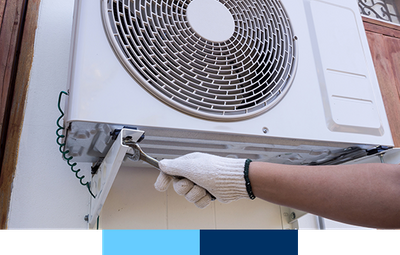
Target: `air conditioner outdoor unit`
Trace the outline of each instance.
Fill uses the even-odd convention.
[[[378,149],[394,146],[362,22],[356,1],[342,0],[110,0],[76,0],[69,80],[69,93],[65,121],[67,128],[67,148],[76,161],[94,162],[106,154],[112,143],[111,133],[125,126],[133,127],[145,131],[146,137],[141,143],[142,149],[155,158],[173,158],[196,150],[223,156],[240,157],[285,164],[335,164],[375,153]]]

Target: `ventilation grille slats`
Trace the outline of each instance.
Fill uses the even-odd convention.
[[[222,42],[211,42],[201,37],[190,27],[185,11],[192,0],[103,0],[103,17],[109,39],[118,57],[132,75],[142,86],[159,99],[177,109],[197,117],[220,121],[240,120],[253,117],[268,110],[280,101],[289,88],[294,76],[296,59],[296,44],[288,16],[279,0],[219,0],[231,12],[235,25],[235,30],[231,38]]]

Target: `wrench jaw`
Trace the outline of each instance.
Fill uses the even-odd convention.
[[[127,155],[126,153],[127,157],[128,158],[132,161],[140,161],[140,152],[138,150],[134,149],[131,146],[128,150]]]
[[[137,161],[141,160],[146,162],[156,168],[159,169],[159,161],[146,154],[140,147],[137,143],[130,140],[125,140],[124,143],[126,145],[130,147],[130,148],[127,154],[128,158],[132,160],[133,161]]]

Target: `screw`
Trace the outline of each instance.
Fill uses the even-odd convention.
[[[264,134],[267,134],[269,132],[268,128],[264,127],[263,128],[262,130]]]
[[[127,136],[123,138],[124,143],[125,142],[128,142],[132,140],[132,136]]]
[[[290,215],[290,219],[292,220],[296,219],[296,215],[293,211]]]
[[[85,215],[84,218],[84,219],[87,223],[89,220],[89,215]]]
[[[380,162],[382,163],[386,163],[384,161],[383,155],[384,157],[384,153],[380,154],[377,156],[380,158]]]

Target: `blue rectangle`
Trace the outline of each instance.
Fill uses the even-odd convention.
[[[232,255],[255,254],[269,254],[292,255],[298,255],[298,234],[297,230],[200,230],[200,255],[216,255],[227,254]]]
[[[102,245],[103,243],[103,255],[133,255],[139,254],[141,255],[146,254],[153,255],[151,254],[180,255],[200,255],[200,230],[103,230]]]

